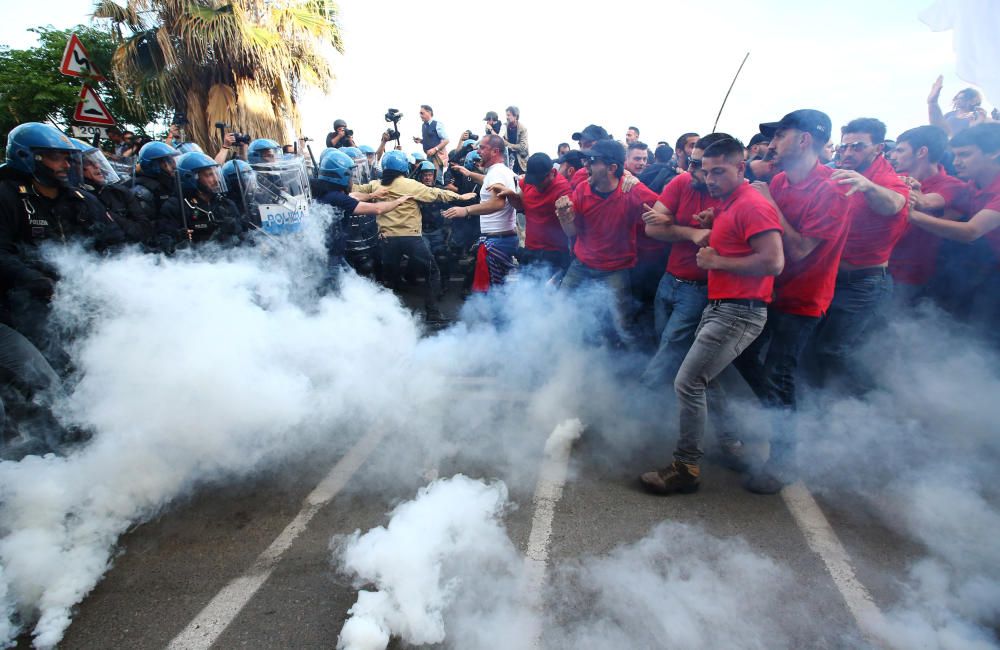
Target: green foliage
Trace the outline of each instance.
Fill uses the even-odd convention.
[[[112,56],[117,46],[111,30],[80,25],[67,30],[56,30],[50,27],[41,27],[33,29],[39,36],[39,46],[23,50],[14,50],[0,45],[0,135],[5,141],[8,131],[18,124],[30,121],[42,122],[51,121],[63,128],[69,124],[83,84],[83,79],[61,75],[59,68],[64,50],[71,34],[77,33],[94,65],[99,71],[110,78]],[[89,82],[97,91],[120,126],[142,132],[150,122],[161,120],[172,109],[143,98],[137,105],[128,89],[106,82]]]

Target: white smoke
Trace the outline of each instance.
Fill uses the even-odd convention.
[[[744,541],[718,539],[696,526],[661,524],[642,540],[616,549],[607,557],[588,557],[556,567],[553,585],[545,591],[546,612],[528,611],[525,588],[525,564],[505,532],[506,490],[502,483],[484,483],[460,475],[435,482],[420,490],[415,499],[394,508],[386,525],[334,540],[336,562],[354,577],[361,589],[336,646],[343,650],[384,650],[393,636],[408,644],[440,644],[447,648],[496,647],[531,648],[528,621],[532,616],[544,616],[543,648],[667,647],[719,647],[775,648],[792,646],[776,612],[793,619],[797,609],[790,572],[771,559],[752,551]]]

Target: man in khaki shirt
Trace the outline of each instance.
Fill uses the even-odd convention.
[[[427,242],[422,235],[422,217],[418,203],[469,201],[477,197],[474,193],[460,195],[451,191],[430,187],[407,177],[409,166],[404,153],[393,150],[382,157],[382,180],[354,186],[354,192],[370,194],[379,190],[379,195],[388,200],[392,200],[405,196],[413,197],[394,209],[376,217],[382,242],[382,282],[393,289],[397,286],[400,278],[400,262],[403,255],[407,255],[410,264],[416,264],[426,269],[425,308],[427,321],[441,321],[445,319],[436,305],[440,290],[440,274]]]

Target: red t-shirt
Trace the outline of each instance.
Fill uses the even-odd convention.
[[[697,228],[702,228],[701,224],[693,219],[693,215],[711,207],[717,208],[721,202],[707,193],[694,189],[691,175],[686,172],[675,177],[665,186],[658,199],[673,214],[675,225]],[[678,241],[672,243],[666,271],[679,279],[698,282],[707,282],[708,272],[698,267],[696,262],[697,246],[689,241]]]
[[[576,258],[587,267],[604,271],[621,270],[635,266],[637,258],[636,239],[636,223],[641,221],[641,216],[644,212],[643,203],[651,205],[657,200],[655,193],[639,183],[628,193],[621,192],[621,180],[618,185],[608,198],[603,198],[593,192],[589,182],[578,185],[571,196],[575,217],[576,236],[574,251]]]
[[[888,261],[893,247],[902,235],[907,225],[908,208],[906,202],[899,212],[891,216],[881,215],[870,209],[863,193],[856,191],[849,199],[850,225],[847,242],[842,255],[842,260],[859,268],[880,266]],[[862,174],[874,183],[901,194],[907,202],[909,198],[909,188],[898,176],[883,156],[878,156]],[[846,193],[850,187],[843,185],[838,185]]]
[[[960,212],[967,215],[971,218],[980,211],[986,209],[1000,212],[1000,173],[988,185],[981,189],[976,186],[974,182],[969,182],[964,186],[964,190],[956,201],[956,206]],[[985,235],[993,250],[996,257],[1000,260],[1000,227]]]
[[[553,180],[543,192],[533,185],[521,183],[521,197],[524,208],[525,222],[525,248],[531,250],[568,251],[568,239],[561,227],[555,212],[555,203],[558,198],[570,194],[570,183],[563,176],[556,174]]]
[[[589,172],[586,167],[582,167],[574,173],[573,177],[569,180],[571,189],[574,190],[582,183],[587,183],[589,180]]]
[[[770,231],[782,232],[779,218],[773,206],[748,184],[742,184],[730,195],[715,212],[709,243],[720,255],[727,257],[746,257],[754,252],[748,241],[756,235]],[[709,300],[730,299],[750,299],[771,302],[774,284],[774,276],[752,276],[711,269],[708,273],[708,296]]]
[[[829,178],[833,170],[818,163],[810,175],[800,183],[792,184],[784,171],[776,175],[769,185],[771,194],[789,225],[803,237],[822,240],[804,259],[794,262],[786,255],[784,271],[775,279],[775,299],[772,307],[786,313],[814,317],[823,316],[833,298],[839,261],[848,237],[848,201],[841,189]]]
[[[661,259],[663,254],[670,245],[670,243],[656,239],[645,234],[645,223],[641,221],[636,224],[637,244],[637,256],[639,261],[649,261]],[[653,204],[647,204],[652,208]],[[648,187],[643,184],[643,187]]]
[[[910,285],[925,285],[933,276],[936,269],[936,260],[940,243],[939,237],[908,222],[904,233],[894,248],[890,257],[890,268],[894,281]],[[965,183],[953,177],[947,175],[943,167],[939,166],[938,172],[921,182],[921,191],[925,194],[939,194],[944,200],[946,209],[952,205],[963,190]],[[944,210],[934,212],[933,216],[943,216]]]

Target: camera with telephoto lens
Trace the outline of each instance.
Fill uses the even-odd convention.
[[[249,145],[253,139],[250,135],[237,132],[231,130],[231,126],[223,122],[216,122],[214,125],[216,129],[225,132],[225,130],[229,129],[233,136],[237,145]]]
[[[464,132],[465,138],[463,139],[470,139],[477,142],[480,136],[477,134],[475,134],[470,130],[468,130]]]
[[[350,129],[345,129],[344,134],[344,136],[348,137],[352,137],[354,133],[354,131]]]

